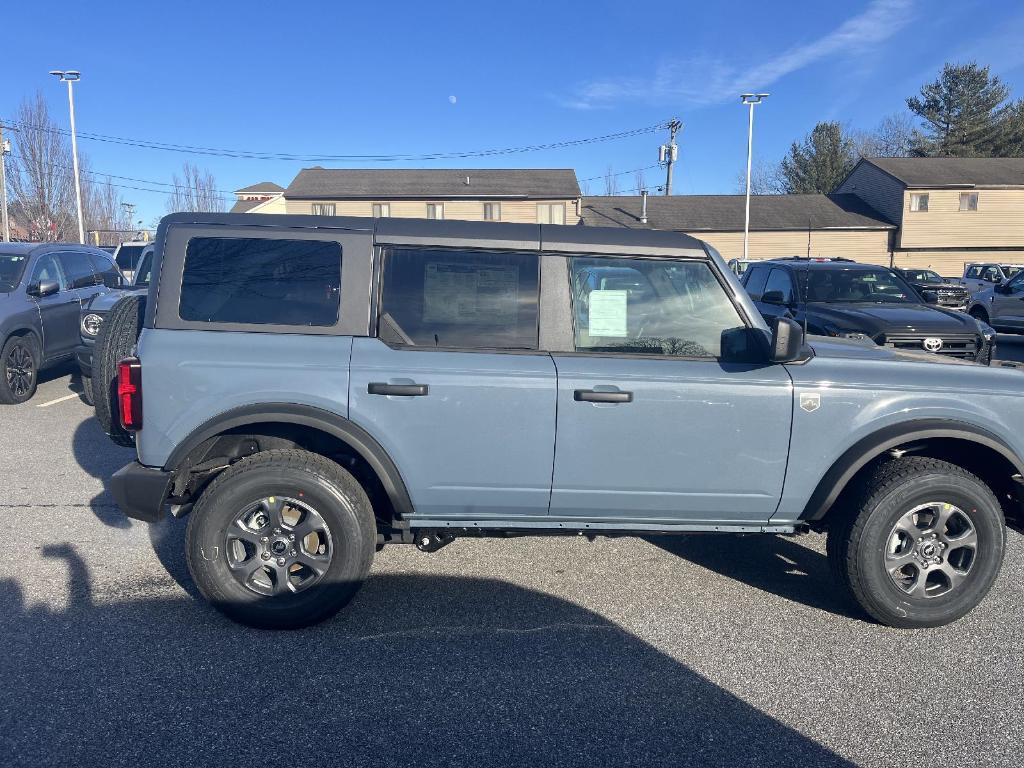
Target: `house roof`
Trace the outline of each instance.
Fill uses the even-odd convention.
[[[284,193],[286,199],[342,199],[346,198],[369,199],[477,198],[481,197],[563,199],[580,197],[580,189],[573,169],[339,169],[307,168],[300,171]]]
[[[284,191],[284,188],[274,182],[264,181],[235,191],[235,194],[258,194],[262,193],[269,194],[280,193]]]
[[[258,200],[237,200],[230,210],[230,213],[245,213],[260,205],[266,201]]]
[[[865,158],[862,162],[871,163],[909,187],[1013,186],[1024,186],[1024,158],[976,158],[930,157],[926,158]]]
[[[644,227],[689,232],[743,230],[745,197],[741,195],[697,195],[648,196],[647,225],[640,224],[641,196],[583,197],[582,216],[584,224],[594,226]],[[896,229],[894,225],[854,194],[809,194],[805,195],[751,195],[750,229],[755,230],[856,229]]]

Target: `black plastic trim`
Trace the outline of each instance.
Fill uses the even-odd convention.
[[[836,500],[854,475],[868,463],[890,449],[902,444],[919,440],[942,438],[966,440],[992,449],[1008,460],[1020,473],[1024,474],[1024,461],[1000,438],[984,429],[964,422],[942,419],[921,419],[888,426],[864,438],[846,451],[833,465],[819,483],[800,517],[801,520],[810,521],[820,520]]]
[[[374,395],[397,396],[405,397],[428,396],[428,385],[422,384],[391,384],[383,382],[369,382],[367,388],[368,394]]]
[[[131,462],[120,469],[111,477],[107,487],[120,509],[127,517],[150,523],[159,522],[168,491],[172,474],[162,469],[145,466],[137,462]]]
[[[175,471],[195,448],[207,440],[229,430],[262,422],[295,424],[320,430],[346,442],[366,461],[379,477],[396,513],[401,516],[413,514],[413,507],[406,486],[395,464],[380,444],[366,431],[348,419],[333,413],[307,405],[283,403],[272,403],[238,407],[215,417],[195,430],[176,447],[164,464],[164,470]]]

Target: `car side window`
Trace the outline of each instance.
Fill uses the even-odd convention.
[[[746,326],[725,290],[706,261],[692,260],[596,258],[571,258],[571,280],[575,325],[575,350],[582,352],[602,352],[720,359],[724,346],[734,348],[731,338],[746,337]]]
[[[67,285],[63,273],[54,254],[46,254],[41,256],[34,269],[32,275],[29,285],[37,285],[42,282],[49,281],[57,282],[61,290],[67,290]]]
[[[981,267],[977,266],[973,266],[968,269],[966,276],[967,278],[976,279],[980,279],[981,273]]]
[[[90,252],[89,257],[99,282],[109,288],[115,288],[120,287],[122,283],[121,276],[114,263],[112,258],[103,256],[99,254]]]
[[[776,291],[782,294],[781,303],[788,305],[794,303],[795,299],[795,292],[792,278],[790,274],[787,270],[779,268],[774,268],[771,271],[764,289],[764,295]]]
[[[329,327],[337,324],[339,316],[342,261],[341,243],[324,240],[300,240],[275,238],[195,237],[189,240],[186,251],[179,302],[179,315],[183,320],[217,323]]]
[[[1024,271],[1019,272],[1008,282],[1007,287],[1011,289],[1014,293],[1024,291]]]
[[[99,282],[90,260],[86,253],[74,251],[63,251],[57,254],[71,290],[95,285]]]
[[[999,270],[997,267],[987,267],[982,274],[982,279],[992,282],[997,282],[1001,281]]]
[[[533,253],[394,248],[384,255],[379,337],[387,343],[402,346],[484,349],[535,350],[538,346],[539,257]]]
[[[763,294],[770,267],[763,265],[754,265],[748,271],[748,276],[744,284],[748,293],[753,300],[758,301]]]

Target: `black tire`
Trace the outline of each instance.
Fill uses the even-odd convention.
[[[859,480],[848,498],[848,510],[835,510],[839,517],[829,531],[826,551],[838,581],[869,616],[882,624],[903,628],[937,627],[956,621],[975,608],[989,591],[1001,568],[1005,547],[1005,525],[1000,504],[988,486],[972,473],[950,463],[932,458],[907,456],[881,463]],[[913,513],[922,516],[924,528],[914,530],[922,536],[917,544],[893,549],[894,540],[912,541],[898,524]],[[952,537],[954,520],[958,526],[967,525],[977,542],[970,553]],[[931,512],[912,513],[917,508],[936,509],[935,515],[950,514],[949,523],[928,524]],[[926,550],[931,529],[941,530],[937,540],[944,542],[942,550]],[[915,558],[937,552],[939,560],[923,567]],[[944,574],[956,567],[957,581]],[[906,559],[903,571],[892,568]],[[960,565],[955,565],[953,557],[960,556]],[[941,512],[948,506],[956,512]]]
[[[81,395],[85,403],[91,406],[95,406],[95,402],[93,392],[93,384],[92,377],[83,375],[80,377],[82,389]]]
[[[13,336],[6,341],[0,351],[0,404],[19,404],[28,401],[36,392],[38,381],[38,371],[40,355],[34,337],[30,335]]]
[[[127,447],[134,445],[134,436],[121,427],[116,390],[117,365],[120,360],[133,354],[143,323],[146,300],[144,296],[125,296],[114,305],[99,330],[93,352],[93,386],[92,391],[96,417],[102,428],[115,444]]]
[[[285,449],[262,452],[241,460],[219,475],[202,494],[191,513],[186,536],[187,565],[201,593],[219,610],[235,621],[254,627],[273,629],[293,629],[315,624],[332,616],[353,598],[370,570],[376,543],[376,524],[371,504],[360,483],[348,472],[324,457],[300,450]],[[316,511],[328,529],[330,561],[311,586],[294,592],[259,594],[251,584],[254,577],[236,576],[229,552],[229,531],[237,532],[237,517],[261,501],[283,499],[299,500]],[[259,538],[241,568],[256,571],[260,579],[280,572],[272,559],[262,565],[257,558],[267,555],[276,542],[273,513],[267,512],[270,522],[261,523],[257,536],[265,531],[272,541]],[[284,572],[300,565],[289,559]]]
[[[991,325],[988,312],[983,308],[979,306],[970,308],[969,315],[974,318],[989,325]]]

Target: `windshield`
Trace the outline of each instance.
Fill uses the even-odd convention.
[[[1013,277],[1022,271],[1023,267],[1017,266],[1003,265],[1002,268],[1007,278],[1008,279]]]
[[[117,252],[116,259],[117,266],[122,270],[133,271],[146,245],[122,245]]]
[[[912,289],[893,273],[886,270],[864,270],[830,269],[828,270],[811,270],[807,276],[807,300],[811,302],[841,303],[846,302],[897,303],[921,303]]]
[[[915,270],[911,271],[905,271],[904,274],[910,281],[926,283],[937,282],[944,282],[943,278],[936,272],[929,270]]]
[[[28,259],[27,255],[21,254],[10,254],[0,253],[0,292],[10,292],[20,283],[21,277]]]
[[[153,251],[149,250],[143,257],[138,269],[133,276],[133,286],[138,287],[149,286],[152,263],[152,257]]]

